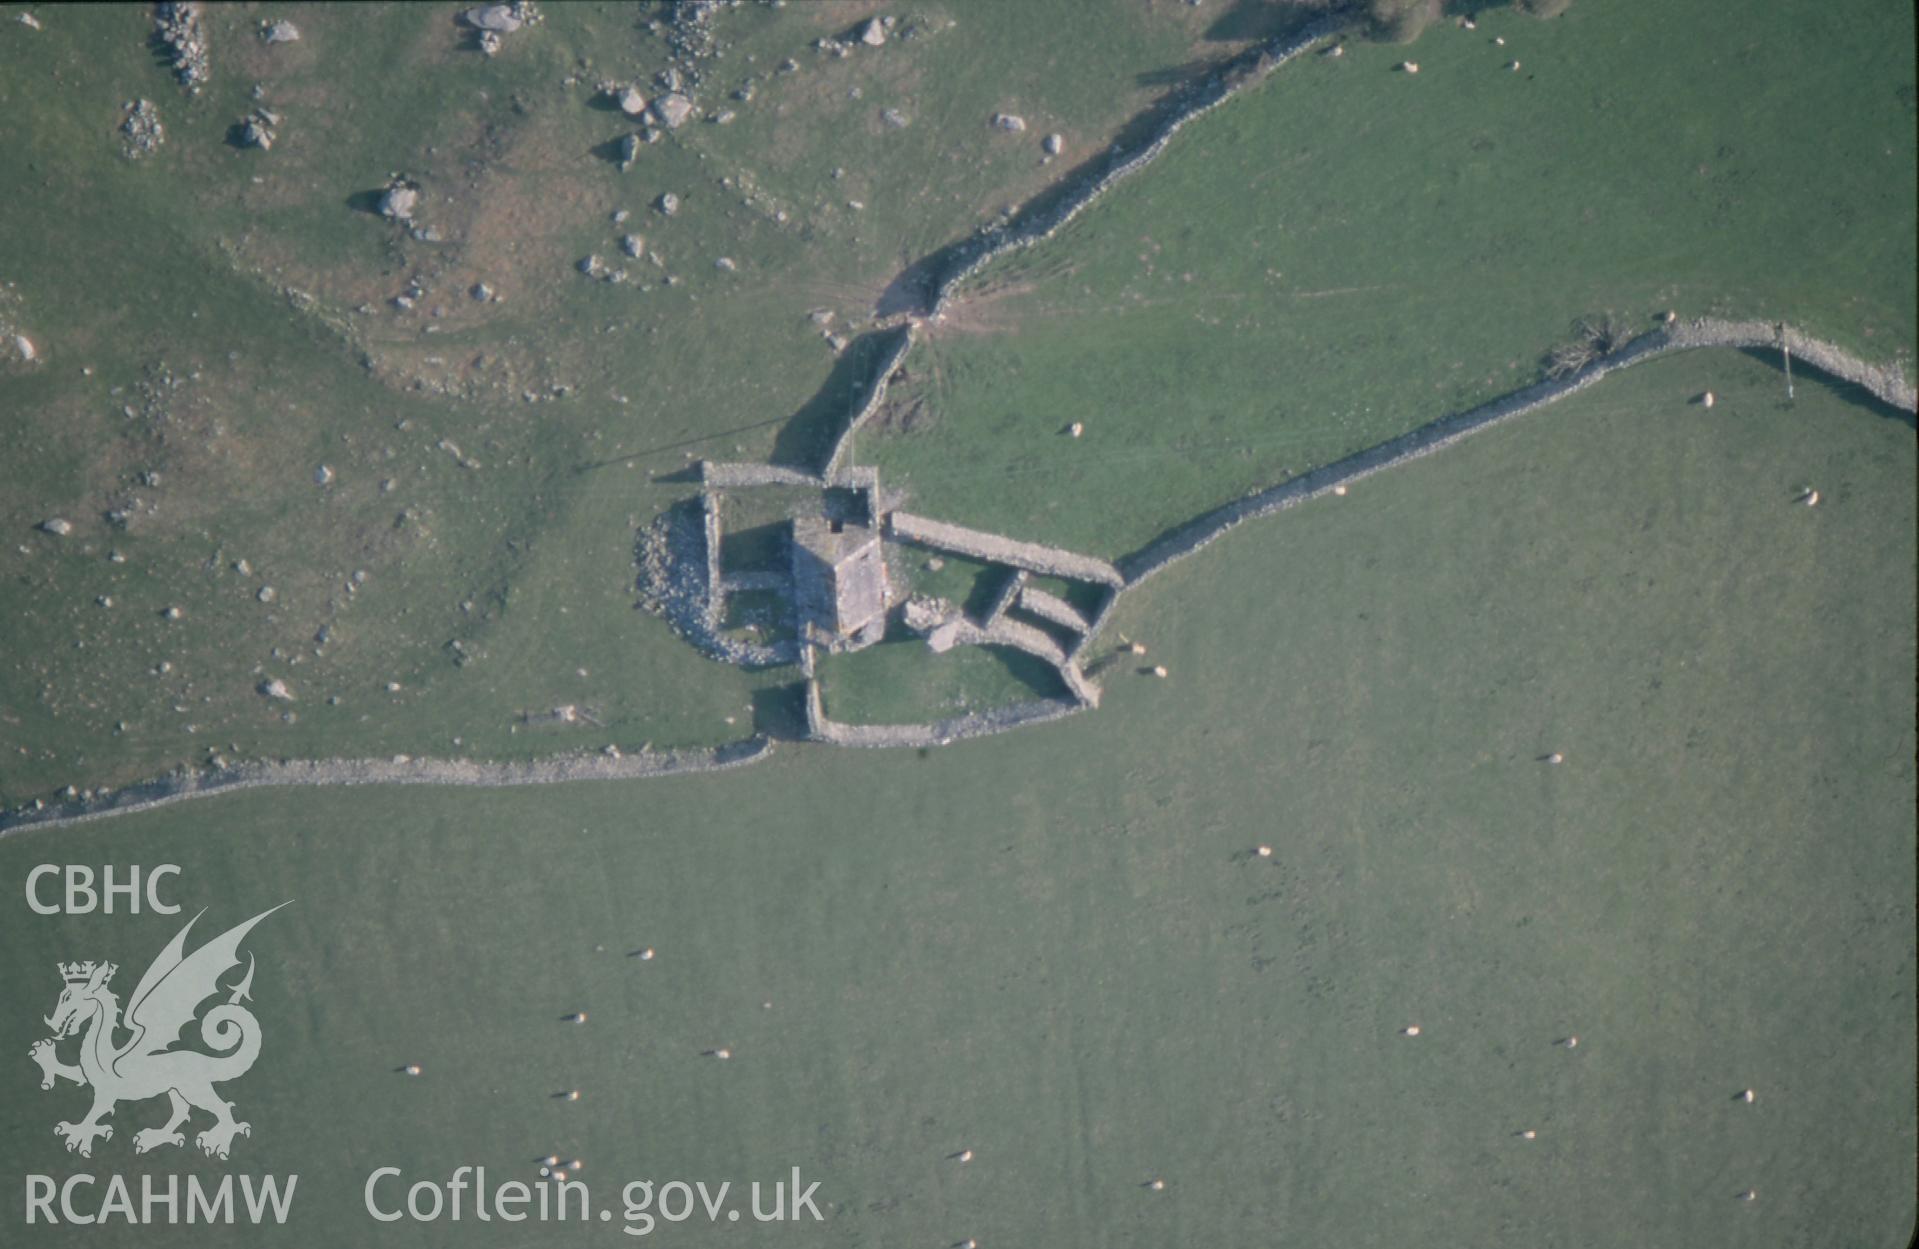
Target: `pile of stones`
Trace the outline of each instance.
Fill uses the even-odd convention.
[[[739,0],[672,0],[663,22],[651,23],[649,29],[665,38],[674,72],[685,78],[688,85],[697,85],[701,79],[702,63],[719,55],[721,51],[720,42],[713,29],[713,17],[727,8],[738,7]],[[679,89],[677,81],[670,89]]]
[[[196,0],[181,0],[177,3],[169,1],[156,6],[156,31],[161,42],[168,48],[176,77],[191,94],[198,94],[210,77],[210,68],[205,34],[200,22],[201,10]]]
[[[281,120],[280,115],[261,106],[238,123],[241,140],[247,146],[269,151],[276,138],[276,129]]]
[[[544,19],[533,0],[513,0],[513,3],[496,3],[466,10],[459,16],[465,24],[478,32],[478,44],[483,53],[490,58],[503,48],[503,36],[539,23]]]
[[[799,643],[791,639],[770,643],[754,643],[723,634],[715,596],[705,582],[705,541],[698,519],[698,507],[679,506],[668,510],[638,533],[636,554],[638,606],[664,619],[677,635],[711,658],[755,669],[799,661]]]
[[[164,140],[165,132],[154,103],[145,99],[127,102],[124,106],[126,114],[119,128],[123,137],[123,155],[131,160],[152,155]]]
[[[393,175],[384,191],[379,204],[380,214],[390,220],[404,223],[411,223],[419,203],[420,194],[418,186],[402,175]]]

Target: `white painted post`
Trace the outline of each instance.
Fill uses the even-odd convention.
[[[1794,400],[1794,390],[1790,366],[1790,351],[1786,336],[1787,332],[1786,327],[1782,322],[1780,329],[1780,333],[1782,353],[1789,402]]]

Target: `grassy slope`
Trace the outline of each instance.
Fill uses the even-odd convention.
[[[244,1169],[302,1175],[289,1243],[523,1245],[525,1233],[497,1224],[376,1227],[360,1213],[360,1183],[379,1164],[438,1179],[462,1162],[529,1179],[537,1155],[580,1156],[602,1201],[626,1178],[770,1179],[794,1164],[823,1179],[824,1227],[781,1229],[791,1244],[1255,1245],[1260,1244],[1894,1245],[1911,1229],[1914,1083],[1914,450],[1910,432],[1808,382],[1789,411],[1763,362],[1702,356],[1658,362],[1544,416],[1234,536],[1148,585],[1117,622],[1171,668],[1169,681],[1117,681],[1099,714],[930,754],[801,751],[723,778],[476,794],[411,790],[250,795],[0,844],[0,878],[15,881],[57,839],[68,862],[181,862],[180,900],[227,921],[295,896],[252,940],[267,1056],[232,1092],[253,1124]],[[165,918],[37,920],[6,910],[12,998],[52,1002],[54,959],[141,957],[172,933]],[[19,1081],[0,1138],[0,1170],[70,1172],[46,1128],[75,1104]],[[1668,411],[1666,393],[1712,385],[1727,397],[1712,413]],[[0,1049],[20,1053],[40,1032],[26,1008],[0,1019]],[[145,1170],[116,1138],[90,1169]],[[738,1237],[688,1223],[675,1243],[730,1243]],[[237,1231],[193,1229],[193,1243],[255,1243]],[[1790,505],[1802,481],[1823,488],[1818,509]]]
[[[1612,311],[1638,330],[1656,310],[1783,317],[1871,358],[1911,357],[1915,341],[1913,23],[1905,5],[1805,2],[1782,5],[1581,5],[1551,23],[1489,11],[1475,33],[1439,26],[1417,45],[1418,77],[1391,72],[1404,50],[1354,45],[1344,58],[1300,63],[1182,134],[1163,158],[1057,239],[994,270],[908,365],[935,420],[912,434],[863,439],[862,452],[911,488],[920,510],[1104,554],[1123,553],[1203,509],[1524,383],[1574,318]],[[1086,423],[1084,439],[1058,436],[1071,421]]]
[[[40,344],[43,366],[0,366],[2,578],[10,590],[0,682],[0,801],[16,802],[66,784],[118,783],[204,756],[453,753],[505,758],[576,744],[692,744],[725,739],[760,680],[704,661],[631,605],[633,527],[685,492],[652,480],[694,454],[758,456],[827,376],[833,356],[806,312],[863,315],[901,258],[956,235],[1042,176],[1037,135],[1057,125],[1088,146],[1156,89],[1137,79],[1187,56],[1206,23],[1184,5],[1125,10],[1083,48],[1098,72],[1058,74],[1064,35],[1085,13],[1065,6],[1018,24],[973,20],[837,62],[807,46],[872,10],[870,4],[751,7],[716,19],[731,48],[701,99],[716,104],[749,75],[761,81],[732,126],[689,125],[622,175],[605,154],[630,124],[590,102],[600,76],[648,78],[665,56],[628,5],[560,5],[491,63],[462,48],[448,8],[351,6],[299,10],[300,43],[265,48],[252,32],[271,7],[210,10],[214,82],[189,103],[150,53],[145,5],[58,10],[38,33],[8,21],[0,45],[0,165],[23,171],[26,193],[0,202],[0,314]],[[396,169],[425,187],[423,218],[445,241],[418,243],[365,210]],[[158,157],[134,164],[118,158],[120,104],[141,95],[157,101],[169,138]],[[571,266],[589,251],[613,260],[628,229],[667,260],[620,287],[588,283]],[[608,730],[590,740],[513,733],[516,714],[568,702],[594,707]],[[272,152],[240,152],[225,141],[257,82],[284,121]],[[160,420],[120,413],[160,365],[182,380]],[[290,725],[252,690],[263,677],[281,676],[302,696]],[[158,506],[116,534],[99,517],[132,496]],[[1035,129],[1016,139],[987,126],[997,107],[1025,109]],[[31,531],[52,514],[79,526],[64,542]],[[387,304],[414,279],[427,291],[410,313]],[[903,131],[878,124],[879,109],[899,106],[916,119]],[[664,190],[684,201],[672,221],[646,207]],[[446,644],[457,639],[480,659],[456,669]],[[505,301],[479,305],[465,292],[482,280]],[[338,474],[327,491],[311,484],[320,463]],[[356,568],[369,578],[349,599],[344,580]],[[442,438],[484,467],[461,469]]]

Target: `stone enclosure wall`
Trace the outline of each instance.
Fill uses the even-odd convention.
[[[0,814],[0,838],[30,829],[41,829],[165,806],[179,801],[242,789],[297,785],[425,784],[501,787],[596,779],[612,780],[712,772],[743,766],[766,758],[773,746],[769,738],[757,736],[710,750],[621,753],[615,747],[530,761],[492,762],[396,756],[390,759],[257,761],[181,772],[84,801],[48,805],[40,810]]]
[[[875,414],[885,399],[892,374],[901,364],[913,345],[915,338],[913,325],[909,322],[893,329],[894,340],[877,360],[872,373],[864,384],[861,405],[851,412],[846,425],[829,450],[822,472],[824,476],[831,477],[838,473],[854,436]]]
[[[1875,365],[1780,322],[1699,319],[1654,330],[1566,378],[1539,382],[1468,411],[1444,416],[1394,439],[1209,512],[1116,563],[894,511],[889,522],[895,538],[1023,570],[1102,585],[1105,594],[1089,621],[1062,600],[1025,588],[1023,574],[1009,583],[1026,607],[1045,619],[1084,630],[1064,652],[1042,632],[999,616],[966,640],[1010,645],[1042,656],[1057,667],[1075,698],[1036,701],[919,725],[861,726],[838,724],[825,715],[810,648],[796,648],[806,683],[806,733],[814,741],[861,747],[934,746],[1061,718],[1097,704],[1098,691],[1079,670],[1079,657],[1101,632],[1123,592],[1249,520],[1267,516],[1410,460],[1418,459],[1591,386],[1617,370],[1674,351],[1708,347],[1780,350],[1905,412],[1919,410],[1914,384],[1899,367]],[[691,774],[735,768],[768,757],[773,743],[760,735],[711,750],[621,753],[614,747],[528,763],[429,759],[264,761],[187,771],[70,802],[0,813],[0,836],[140,810],[231,790],[284,785],[439,784],[488,787]],[[1125,178],[1148,165],[1184,126],[1251,86],[1341,28],[1342,18],[1330,17],[1241,54],[1169,100],[1142,140],[1110,146],[1067,183],[1006,221],[985,227],[938,257],[927,286],[926,312],[937,316],[961,284],[999,257],[1049,239]],[[667,525],[643,543],[643,557],[678,572],[658,588],[661,609],[689,639],[732,660],[791,661],[785,654],[731,653],[713,633],[712,607],[722,586],[716,490],[764,485],[864,484],[878,496],[872,471],[843,469],[851,440],[882,406],[891,376],[914,344],[911,319],[896,327],[817,474],[775,465],[702,464],[702,498],[682,530]],[[683,549],[703,539],[704,552]]]
[[[849,725],[830,720],[825,713],[817,680],[808,680],[806,691],[807,734],[811,740],[837,745],[873,748],[928,747],[943,745],[960,740],[1003,732],[1014,728],[1058,719],[1086,709],[1089,704],[1067,700],[1038,700],[924,724],[890,725]]]
[[[1871,365],[1834,346],[1777,323],[1699,319],[1653,330],[1566,378],[1538,382],[1473,409],[1440,418],[1399,437],[1216,509],[1119,561],[1128,588],[1195,552],[1244,522],[1281,511],[1400,464],[1436,453],[1470,436],[1536,410],[1592,386],[1614,372],[1671,352],[1709,347],[1786,349],[1827,374],[1861,385],[1888,404],[1911,412],[1915,407],[1914,386],[1896,369]]]
[[[956,249],[949,265],[934,276],[928,315],[938,315],[957,286],[1005,253],[1031,246],[1052,237],[1122,180],[1149,164],[1184,126],[1265,79],[1270,73],[1345,26],[1346,19],[1330,15],[1293,34],[1279,36],[1235,58],[1183,91],[1180,97],[1170,102],[1161,121],[1137,147],[1115,145],[1090,162],[1085,177],[1042,206],[1002,224],[986,227]]]
[[[1126,584],[1119,568],[1103,560],[1039,544],[1022,542],[991,533],[937,521],[896,510],[890,514],[889,525],[895,538],[919,545],[1047,575],[1113,586]]]

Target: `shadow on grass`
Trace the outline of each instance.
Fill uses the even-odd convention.
[[[1141,72],[1134,77],[1135,84],[1145,87],[1178,87],[1200,79],[1218,66],[1218,60],[1194,59],[1183,63]]]
[[[385,188],[353,192],[342,201],[349,210],[376,216],[381,216],[380,205],[385,193]]]
[[[1323,17],[1328,9],[1339,7],[1334,5],[1316,7],[1302,4],[1277,4],[1269,0],[1238,0],[1207,28],[1203,37],[1209,41],[1224,42],[1267,40],[1288,36],[1302,29],[1312,21]]]
[[[773,522],[760,525],[723,531],[721,542],[721,567],[723,574],[778,571],[786,569],[790,561],[788,546],[788,526],[786,522]]]
[[[147,47],[156,66],[165,70],[171,77],[173,73],[174,59],[172,47],[156,28],[148,37]]]
[[[976,649],[1006,671],[1014,686],[986,704],[967,707],[971,711],[989,711],[1035,700],[1058,700],[1072,697],[1058,671],[1045,660],[1014,647],[987,643],[976,648],[960,647],[941,656],[927,650],[925,638],[907,628],[897,612],[889,616],[884,637],[865,653],[871,654],[883,651],[900,654],[918,651],[919,657],[905,660],[913,664],[953,663],[961,650]],[[836,711],[831,671],[822,674],[827,715],[848,724],[929,723],[953,717],[960,710],[951,705],[939,706],[940,691],[922,687],[912,697],[912,710],[896,709],[892,714],[876,717],[842,709]]]
[[[902,314],[921,315],[930,309],[936,296],[940,275],[947,271],[967,241],[961,241],[941,248],[907,265],[889,282],[876,303],[875,314],[885,317]]]
[[[746,433],[781,424],[787,418],[772,418],[745,425],[650,446],[626,455],[579,464],[572,471],[578,475],[604,468],[628,465],[651,456],[725,440]],[[651,480],[655,482],[696,482],[701,479],[697,465],[686,464],[652,474]]]
[[[1041,658],[1013,648],[988,644],[984,649],[1000,661],[1018,682],[1040,698],[1055,699],[1066,697],[1070,694],[1057,670]]]
[[[1830,375],[1802,358],[1795,358],[1792,365],[1794,386],[1811,384],[1823,386],[1839,397],[1861,406],[1876,416],[1903,424],[1910,428],[1919,429],[1919,415],[1886,402],[1861,385]],[[1780,402],[1786,403],[1785,366],[1780,351],[1772,348],[1742,348],[1740,353],[1767,366],[1780,375]]]
[[[591,157],[618,167],[622,164],[622,147],[625,136],[621,136],[590,147],[587,152]]]
[[[1263,71],[1279,43],[1326,19],[1324,11],[1285,9],[1272,35],[1229,57],[1208,61],[1194,61],[1141,75],[1137,81],[1145,85],[1167,84],[1168,90],[1122,126],[1109,146],[1061,175],[1006,220],[985,226],[931,253],[903,269],[882,293],[875,310],[881,316],[930,314],[948,282],[983,251],[1003,245],[1007,240],[1041,233],[1090,190],[1163,137],[1199,101],[1229,87],[1238,76]]]
[[[1002,575],[993,575],[1001,570],[989,567],[977,575],[961,608],[970,619],[976,621],[983,620],[1010,583],[1019,576],[1017,570],[1005,569]]]
[[[802,682],[761,688],[752,692],[751,699],[754,728],[759,733],[774,740],[803,740],[806,736],[805,687]]]
[[[872,385],[878,382],[876,371],[902,331],[889,329],[867,333],[854,340],[839,356],[822,387],[786,421],[775,439],[771,459],[775,464],[811,472],[819,470]]]

